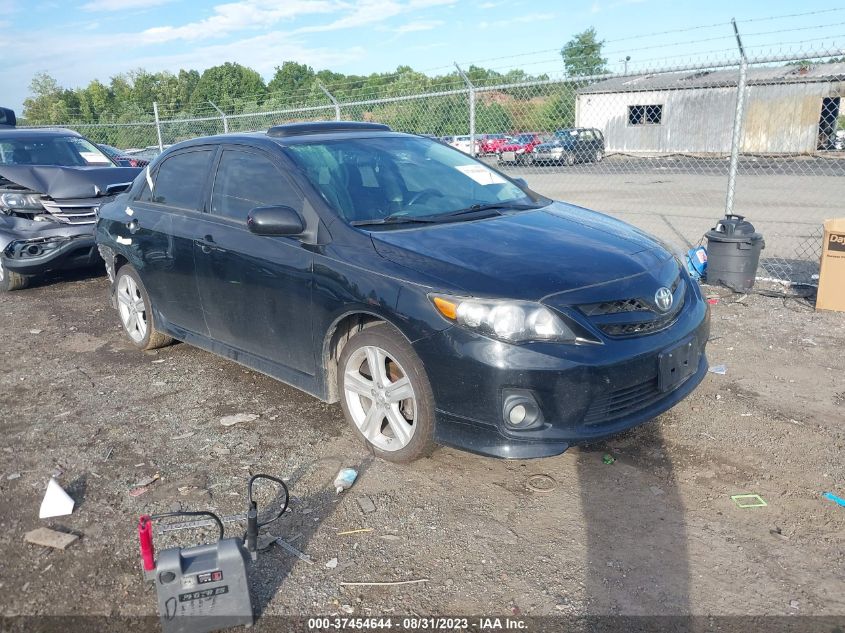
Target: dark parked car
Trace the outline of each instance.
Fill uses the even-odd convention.
[[[515,459],[559,454],[573,444],[606,436],[649,420],[684,399],[705,376],[709,312],[698,287],[680,263],[660,242],[627,224],[595,212],[545,198],[466,154],[425,138],[393,132],[377,123],[290,123],[262,133],[224,135],[185,141],[164,152],[124,195],[101,209],[96,237],[112,280],[112,299],[129,338],[139,348],[150,349],[178,339],[222,355],[332,402],[340,401],[348,421],[377,455],[398,462],[425,455],[435,441],[488,455]]]
[[[75,132],[64,129],[24,129],[0,128],[0,291],[16,290],[26,286],[31,276],[55,269],[79,268],[101,263],[94,241],[94,227],[97,209],[131,184],[138,173],[138,169],[118,167],[91,142]]]
[[[131,155],[124,151],[109,145],[103,144],[97,144],[98,148],[109,157],[118,165],[122,167],[144,167],[148,165],[150,161],[148,159]]]
[[[605,146],[602,132],[593,128],[568,128],[556,132],[553,140],[548,141],[536,146],[532,155],[532,163],[537,164],[566,164],[571,166],[578,162],[600,162],[604,157]]]

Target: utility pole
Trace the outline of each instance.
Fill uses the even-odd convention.
[[[476,94],[475,87],[469,78],[455,61],[454,64],[460,76],[467,85],[469,94],[469,115],[470,155],[476,156],[476,135],[475,131],[476,125],[475,119],[476,109]]]
[[[747,77],[747,59],[735,19],[731,20],[740,54],[740,61],[735,115],[733,127],[729,170],[725,209],[726,215],[733,213],[737,172],[742,135],[742,130],[744,114],[744,106]]]
[[[224,133],[228,133],[229,129],[228,128],[228,123],[226,114],[219,108],[216,104],[209,100],[208,103],[221,115],[223,126]]]
[[[153,104],[155,125],[156,127],[158,144],[160,152],[163,152],[163,147],[161,129],[159,116],[158,105],[154,100]]]
[[[317,80],[317,84],[320,89],[332,103],[334,107],[335,111],[335,120],[340,122],[341,118],[341,110],[339,102],[335,98],[321,82]]]

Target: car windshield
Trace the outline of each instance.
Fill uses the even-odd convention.
[[[54,137],[38,136],[31,137],[7,138],[0,140],[0,164],[9,165],[87,166],[114,166],[113,162],[95,145],[83,138],[74,136],[58,136]]]
[[[522,208],[526,205],[537,206],[536,199],[489,167],[450,147],[420,137],[386,136],[365,138],[353,138],[289,144],[287,151],[322,197],[348,222],[355,224],[414,222],[416,217],[428,220],[461,214],[472,220],[472,212],[500,208]]]

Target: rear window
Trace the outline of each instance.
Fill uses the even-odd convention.
[[[202,191],[211,163],[214,150],[210,149],[205,149],[177,154],[166,159],[157,170],[153,188],[152,202],[184,209],[198,210],[200,206]]]

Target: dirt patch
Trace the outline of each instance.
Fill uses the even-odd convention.
[[[108,304],[106,279],[79,275],[0,297],[3,336],[0,388],[4,440],[0,456],[0,614],[155,614],[154,595],[141,580],[134,528],[139,514],[174,509],[211,509],[226,515],[245,511],[245,483],[250,473],[265,471],[290,478],[292,509],[273,529],[313,559],[312,566],[273,546],[258,561],[253,578],[257,609],[266,614],[341,614],[345,605],[356,614],[564,614],[845,614],[841,569],[845,568],[845,510],[820,496],[825,490],[842,494],[845,421],[842,410],[844,358],[845,314],[815,313],[800,303],[751,295],[738,304],[729,296],[713,307],[713,338],[707,351],[712,365],[727,364],[727,375],[711,375],[692,396],[655,421],[607,441],[546,460],[501,462],[441,447],[428,459],[403,467],[372,460],[344,422],[341,409],[183,343],[147,355],[129,347]],[[36,515],[48,478],[55,474],[78,502],[72,516],[40,521]],[[82,536],[63,552],[24,544],[24,534],[43,525]],[[356,466],[362,471],[354,488],[338,497],[330,484],[340,466]],[[343,588],[339,582],[421,579],[429,583],[388,588]],[[178,532],[156,537],[158,546],[197,543],[211,534]],[[739,510],[729,497],[743,493],[761,494],[768,506]],[[552,492],[533,492],[525,483],[534,474],[549,474],[557,484]],[[260,415],[255,421],[222,428],[220,417],[239,412]],[[141,496],[129,496],[137,483],[157,472],[161,477]],[[376,509],[365,514],[355,498],[368,496]],[[366,527],[373,531],[341,536],[337,533]],[[613,464],[602,463],[606,452],[617,458]]]

